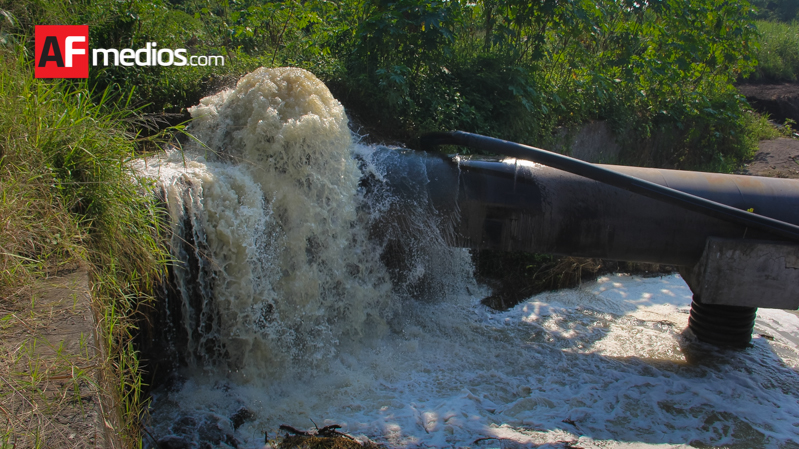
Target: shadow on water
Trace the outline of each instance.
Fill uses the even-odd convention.
[[[650,279],[607,277],[579,289],[538,295],[504,312],[492,312],[480,303],[486,289],[475,282],[468,250],[450,248],[458,216],[457,188],[426,192],[431,179],[428,162],[399,151],[353,146],[344,111],[320,81],[301,69],[260,69],[241,79],[234,91],[207,98],[192,110],[194,135],[214,151],[170,152],[138,167],[143,174],[157,178],[169,211],[175,283],[155,306],[138,340],[153,387],[145,443],[151,447],[262,447],[265,434],[274,437],[282,423],[299,429],[339,424],[346,433],[366,436],[392,447],[500,446],[505,447],[622,447],[627,443],[739,447],[796,447],[799,417],[796,343],[775,331],[773,343],[757,337],[752,348],[739,352],[703,348],[685,333],[691,294],[678,276]],[[769,327],[799,335],[799,321],[787,329],[770,315]],[[446,170],[446,185],[458,186],[460,170]]]
[[[645,296],[637,293],[627,301],[611,301],[586,288],[537,296],[507,312],[491,312],[473,298],[468,305],[425,301],[408,308],[397,319],[394,331],[381,341],[382,348],[362,348],[362,353],[341,353],[334,367],[271,387],[262,400],[276,403],[258,406],[243,388],[222,380],[205,386],[187,377],[172,376],[172,385],[162,385],[160,395],[178,403],[189,389],[207,390],[220,397],[235,397],[239,406],[201,411],[190,407],[172,415],[170,442],[213,443],[211,447],[257,447],[240,441],[236,432],[249,426],[272,429],[283,423],[305,428],[312,418],[317,424],[368,422],[372,424],[344,429],[353,434],[363,434],[388,446],[419,447],[448,445],[486,447],[616,447],[607,442],[741,448],[764,447],[795,448],[799,410],[794,397],[799,389],[796,347],[788,361],[774,348],[786,341],[756,336],[751,346],[743,350],[720,349],[698,342],[680,320],[686,320],[684,306],[645,312],[630,305]],[[279,397],[282,393],[292,401],[308,405],[286,406]]]
[[[144,356],[153,400],[152,418],[145,443],[149,447],[261,447],[264,431],[273,438],[280,423],[306,429],[313,420],[321,425],[352,424],[343,430],[395,447],[453,446],[502,447],[615,447],[610,442],[744,448],[759,447],[797,448],[799,409],[795,399],[799,384],[796,336],[778,326],[763,332],[773,338],[757,337],[750,348],[740,351],[718,349],[698,343],[686,328],[691,294],[678,275],[650,279],[613,275],[577,289],[540,294],[504,312],[493,312],[481,303],[476,284],[457,286],[464,280],[447,272],[440,259],[469,253],[440,253],[439,242],[425,240],[423,235],[386,241],[380,261],[386,266],[393,285],[401,291],[397,313],[387,322],[389,332],[371,341],[341,346],[327,367],[286,367],[283,376],[244,381],[235,372],[238,362],[223,366],[203,365],[204,360],[225,360],[227,349],[214,338],[202,339],[203,329],[219,327],[212,291],[215,278],[203,262],[207,251],[191,220],[182,221],[183,239],[175,248],[186,267],[185,291],[168,286],[142,329],[138,343]],[[190,339],[204,342],[190,351],[185,346]],[[205,370],[188,370],[189,365],[199,363]],[[422,218],[404,218],[418,224]],[[435,284],[445,278],[451,285]]]
[[[795,392],[799,390],[796,347],[792,347],[792,365],[787,364],[777,349],[780,342],[757,336],[749,348],[742,350],[721,349],[701,343],[676,320],[651,320],[618,313],[636,311],[628,302],[616,302],[614,313],[583,306],[576,306],[564,324],[544,319],[547,315],[562,318],[560,314],[547,311],[547,304],[534,302],[520,306],[527,314],[522,318],[530,327],[525,336],[515,332],[513,336],[541,353],[548,353],[549,369],[529,377],[538,380],[539,388],[523,389],[518,399],[514,393],[496,396],[498,406],[489,422],[498,426],[484,431],[499,437],[505,425],[536,432],[567,432],[582,439],[610,440],[651,444],[689,444],[696,447],[797,447]],[[548,409],[558,409],[563,420],[553,419]],[[652,333],[661,333],[658,342],[652,339]],[[652,299],[645,294],[632,300]],[[545,394],[552,388],[562,394]],[[533,410],[537,413],[518,413],[524,410]],[[505,321],[508,314],[498,314]],[[567,404],[558,408],[557,401]]]
[[[570,338],[560,331],[557,336],[533,331],[529,344],[550,343],[555,351],[560,351],[563,360],[578,367],[590,360],[589,365],[601,366],[600,371],[607,379],[593,390],[594,397],[608,397],[604,404],[590,404],[576,397],[566,400],[570,406],[560,426],[535,425],[527,428],[537,431],[564,431],[579,437],[573,444],[594,440],[609,440],[632,443],[689,445],[695,447],[751,448],[756,447],[797,448],[796,410],[773,416],[783,423],[752,423],[744,413],[736,413],[735,407],[717,407],[710,398],[714,395],[741,402],[746,407],[748,397],[762,399],[764,403],[779,410],[786,401],[789,405],[799,388],[799,376],[795,365],[797,352],[793,347],[794,366],[788,365],[768,339],[757,334],[747,349],[725,349],[699,342],[689,328],[677,333],[672,323],[640,321],[632,324],[638,327],[671,328],[679,352],[648,357],[603,355],[585,349],[598,347],[612,333],[608,327],[599,325]],[[586,317],[597,316],[596,310],[577,308]],[[578,369],[562,374],[580,377],[585,375]],[[584,328],[579,322],[571,323],[565,329]],[[585,379],[587,383],[596,383],[594,379]],[[684,400],[695,395],[695,400]]]

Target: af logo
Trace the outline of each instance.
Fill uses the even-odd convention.
[[[89,25],[66,26],[39,25],[35,27],[35,78],[88,78],[89,68]]]

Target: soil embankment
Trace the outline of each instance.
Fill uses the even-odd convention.
[[[742,84],[738,86],[738,90],[746,99],[751,106],[760,113],[767,113],[770,119],[780,124],[785,123],[786,119],[790,119],[799,124],[799,83],[780,83],[778,84]]]
[[[799,123],[799,83],[779,83],[777,84],[742,84],[737,86],[739,91],[756,111],[762,114],[768,114],[769,118],[778,124],[783,124],[789,119],[794,122],[793,128],[796,128],[795,123]],[[790,138],[780,138],[775,140],[761,141],[759,145],[759,149],[754,158],[740,169],[738,173],[759,176],[789,178],[799,178],[799,140]]]
[[[739,173],[756,176],[760,176],[784,178],[794,178],[799,179],[799,139],[785,138],[780,138],[773,140],[761,141],[759,145],[759,149],[752,160],[742,167]]]

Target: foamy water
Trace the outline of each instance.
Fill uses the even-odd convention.
[[[176,391],[155,396],[153,419],[160,436],[172,431],[181,418],[193,417],[198,426],[211,415],[223,426],[242,405],[259,416],[233,432],[243,447],[262,447],[266,431],[273,439],[281,423],[304,429],[339,423],[348,434],[397,447],[439,446],[533,447],[548,443],[556,447],[580,446],[605,448],[674,446],[795,447],[799,428],[797,346],[790,339],[799,339],[799,318],[785,311],[768,310],[757,320],[756,331],[774,338],[754,337],[752,347],[743,351],[723,351],[694,342],[690,336],[683,336],[690,304],[690,291],[678,275],[656,278],[612,275],[578,289],[537,295],[506,312],[494,313],[478,303],[481,295],[452,297],[438,303],[407,303],[388,336],[368,347],[342,350],[325,370],[268,384],[236,385],[225,380],[225,376],[194,377]]]
[[[752,347],[743,351],[725,351],[699,344],[685,332],[692,293],[678,275],[647,279],[613,274],[577,289],[538,295],[503,313],[493,312],[479,303],[490,292],[475,282],[468,251],[444,246],[440,228],[446,221],[413,185],[397,198],[385,174],[391,150],[353,144],[342,107],[312,74],[298,69],[261,69],[243,78],[235,88],[207,98],[194,108],[192,131],[204,143],[138,163],[138,172],[157,179],[172,219],[175,288],[166,333],[185,343],[176,350],[176,381],[163,384],[153,395],[147,430],[154,438],[183,445],[250,448],[263,448],[265,435],[274,440],[281,424],[307,429],[338,423],[346,433],[393,447],[656,447],[661,446],[796,447],[799,431],[799,317],[783,311],[760,310]],[[384,256],[389,249],[402,255],[402,263],[391,265]],[[427,174],[422,169],[409,182],[424,185]],[[370,190],[359,183],[368,174]]]
[[[284,371],[278,367],[285,363],[312,366],[335,354],[338,342],[363,339],[363,329],[369,328],[369,338],[385,333],[385,317],[391,315],[390,288],[386,272],[378,258],[381,249],[367,239],[366,216],[358,215],[358,185],[361,173],[352,155],[353,144],[343,109],[319,80],[303,69],[260,69],[242,78],[236,87],[206,98],[190,110],[194,119],[190,130],[201,144],[190,141],[184,154],[172,149],[164,155],[136,163],[141,174],[157,179],[171,215],[174,256],[183,263],[176,265],[174,282],[180,293],[181,312],[175,332],[189,341],[185,353],[190,369],[229,370],[245,378]],[[197,259],[198,267],[190,267],[187,254]]]

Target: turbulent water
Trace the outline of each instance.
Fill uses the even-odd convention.
[[[489,292],[474,281],[468,252],[443,245],[440,218],[422,196],[395,198],[384,172],[393,150],[354,144],[342,107],[316,78],[301,69],[261,69],[243,78],[236,87],[207,98],[192,110],[192,132],[201,143],[139,163],[138,172],[157,179],[171,216],[173,236],[175,294],[165,298],[166,325],[162,332],[173,340],[176,374],[153,393],[148,433],[164,447],[264,447],[265,436],[273,440],[281,423],[300,428],[337,424],[348,434],[394,447],[441,446],[512,447],[617,447],[660,446],[799,447],[799,374],[799,318],[784,311],[760,310],[753,347],[741,352],[723,351],[703,346],[684,333],[691,294],[678,275],[650,279],[613,275],[575,290],[539,295],[502,314],[490,311],[478,301]],[[388,214],[404,200],[402,217]]]
[[[320,81],[301,69],[261,69],[243,78],[235,88],[204,99],[191,110],[194,120],[190,131],[203,145],[191,144],[185,153],[171,151],[166,158],[148,161],[144,172],[159,179],[173,222],[173,247],[180,250],[176,257],[185,261],[192,252],[200,267],[183,266],[174,271],[183,298],[179,332],[186,334],[190,368],[219,368],[222,363],[242,377],[258,377],[284,371],[283,364],[300,360],[311,366],[334,355],[339,344],[382,336],[386,331],[385,317],[391,307],[390,285],[378,257],[380,250],[366,239],[365,219],[357,214],[360,171],[351,154],[352,141],[343,109]],[[194,244],[184,244],[188,235]]]

